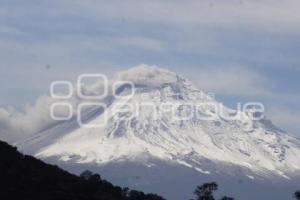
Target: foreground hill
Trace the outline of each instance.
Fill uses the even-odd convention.
[[[125,188],[115,186],[105,180],[101,180],[99,176],[95,175],[85,179],[71,174],[61,169],[56,166],[47,164],[33,157],[19,153],[16,148],[11,146],[4,142],[0,141],[0,156],[1,160],[0,165],[0,171],[1,175],[0,182],[0,199],[28,199],[33,200],[37,199],[50,200],[56,199],[65,200],[140,200],[164,200],[160,197],[152,194],[146,194],[136,191],[129,191]]]

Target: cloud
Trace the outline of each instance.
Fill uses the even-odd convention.
[[[189,74],[194,81],[199,87],[207,92],[211,92],[215,93],[219,95],[228,95],[245,96],[252,97],[250,96],[270,95],[270,91],[268,87],[268,82],[267,78],[260,74],[255,71],[250,70],[244,67],[228,67],[224,66],[222,67],[202,68],[198,69],[194,74]]]
[[[18,111],[11,107],[9,108],[0,108],[0,139],[10,142],[13,142],[24,139],[37,133],[49,126],[58,123],[52,119],[50,115],[50,108],[53,102],[62,102],[62,100],[56,100],[48,96],[44,95],[39,97],[34,105],[27,105],[23,111]],[[68,110],[61,107],[55,110],[55,115],[63,116],[67,116]],[[67,101],[74,107],[76,107],[76,100],[77,99],[73,98]]]
[[[51,115],[51,106],[55,103],[63,103],[71,105],[72,112],[71,113],[71,117],[75,117],[77,114],[77,110],[78,104],[83,100],[78,97],[77,92],[78,89],[74,84],[71,97],[67,99],[53,98],[49,95],[43,95],[38,98],[33,105],[27,105],[20,111],[12,107],[0,107],[0,140],[3,140],[12,143],[23,140],[40,132],[51,126],[58,124],[61,121],[54,120]],[[103,88],[103,82],[97,79],[89,83],[82,82],[81,89],[85,95],[97,95],[102,94]],[[58,105],[53,112],[56,117],[64,117],[69,116],[69,109],[62,105]],[[63,89],[65,88],[58,88],[54,89],[56,93],[69,93]],[[111,94],[111,80],[108,84],[109,90],[108,96]],[[90,103],[94,100],[89,100]],[[82,109],[89,109],[86,107]]]
[[[173,83],[177,82],[177,77],[175,73],[158,67],[156,66],[151,66],[144,64],[137,66],[128,70],[118,73],[118,79],[125,81],[128,81],[138,85],[146,85],[152,87],[158,87],[166,83]]]
[[[121,19],[134,22],[146,22],[179,25],[195,25],[204,24],[228,26],[229,25],[252,26],[257,26],[261,28],[267,28],[276,31],[283,31],[296,29],[298,24],[300,23],[300,15],[297,9],[300,5],[300,2],[296,0],[288,0],[284,1],[276,0],[247,1],[239,0],[220,1],[206,0],[193,0],[188,3],[179,0],[171,1],[150,1],[144,0],[138,1],[134,0],[126,1],[95,1],[91,0],[81,1],[80,0],[74,1],[64,1],[82,7],[82,11],[87,11],[95,17],[100,18]],[[279,29],[278,27],[283,28],[285,29]]]
[[[258,29],[275,32],[299,32],[300,14],[298,11],[300,4],[299,0],[262,0],[256,1],[234,0],[221,1],[209,0],[192,0],[188,3],[180,0],[169,0],[163,1],[155,0],[151,1],[145,0],[130,0],[126,1],[118,0],[106,1],[84,0],[54,0],[37,4],[32,2],[13,4],[2,3],[0,10],[0,18],[6,19],[10,15],[10,20],[19,22],[8,25],[6,20],[2,28],[6,32],[16,30],[23,32],[29,30],[39,32],[44,36],[57,30],[57,34],[63,34],[71,30],[74,34],[79,32],[85,34],[90,31],[88,24],[93,23],[95,27],[95,35],[112,31],[111,26],[119,26],[119,34],[126,30],[126,25],[130,24],[134,26],[146,25],[153,27],[153,31],[158,31],[157,28],[181,27],[180,29],[184,30],[188,27],[197,27],[202,28],[215,27],[220,30],[225,27],[231,28],[235,30],[256,30]],[[7,13],[13,9],[14,12]],[[51,11],[55,8],[55,12]]]
[[[0,134],[2,140],[10,141],[14,141],[20,138],[24,138],[29,135],[33,134],[37,132],[42,128],[50,123],[49,106],[51,101],[49,97],[43,96],[39,98],[34,106],[29,106],[25,108],[24,112],[19,112],[12,108],[0,108],[0,128],[1,136]]]
[[[283,127],[289,132],[299,136],[300,134],[299,129],[300,131],[300,114],[299,110],[288,107],[280,106],[272,105],[274,106],[268,106],[267,112],[267,116],[274,122],[274,124],[278,125],[279,127]]]
[[[18,28],[5,25],[1,25],[0,28],[0,34],[7,34],[12,35],[23,34],[23,32],[18,29]]]
[[[112,40],[111,42],[117,46],[115,47],[121,46],[134,47],[138,47],[144,49],[157,50],[161,50],[163,47],[164,46],[162,41],[153,39],[154,38],[140,37],[125,37],[121,38],[112,38]]]

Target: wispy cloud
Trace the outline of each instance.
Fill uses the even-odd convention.
[[[294,109],[289,107],[284,107],[279,105],[276,106],[269,106],[269,109],[267,110],[267,114],[270,119],[278,126],[283,128],[287,131],[291,133],[299,136],[300,132],[299,131],[300,117],[300,113],[298,109]]]
[[[16,139],[24,138],[37,132],[46,126],[53,122],[50,117],[49,112],[50,103],[54,100],[46,96],[41,96],[36,102],[35,106],[29,106],[25,108],[24,112],[19,112],[12,108],[0,108],[0,124],[1,140],[9,141],[10,142],[18,140]]]
[[[226,95],[247,96],[249,97],[265,95],[269,95],[272,93],[268,87],[268,83],[267,78],[260,74],[248,68],[244,67],[238,67],[224,66],[222,67],[200,68],[195,71],[195,73],[190,75],[197,85],[208,92],[212,92],[221,95]]]
[[[257,26],[261,28],[267,28],[276,31],[284,31],[297,29],[296,25],[300,23],[300,15],[297,9],[300,5],[300,2],[296,0],[288,0],[284,1],[275,0],[246,1],[240,0],[219,1],[207,0],[193,0],[188,3],[179,0],[171,1],[148,1],[144,0],[140,1],[133,0],[127,1],[94,1],[90,0],[82,1],[72,1],[73,5],[77,4],[85,10],[89,10],[95,17],[120,19],[139,22],[151,22],[167,24],[195,25],[200,24],[219,25],[226,26],[230,25],[251,26]]]

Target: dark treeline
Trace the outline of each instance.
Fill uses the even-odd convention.
[[[294,195],[297,200],[300,200],[300,190],[298,191],[296,191]]]
[[[218,191],[218,187],[217,183],[213,182],[209,182],[211,183],[205,183],[201,185],[197,186],[197,187],[194,192],[194,193],[196,196],[197,197],[196,200],[215,200],[215,198],[213,194],[217,189]],[[232,197],[223,196],[220,200],[234,200],[234,198]]]
[[[214,192],[218,190],[218,186],[217,183],[213,182],[209,182],[211,183],[205,183],[201,185],[197,186],[197,187],[194,192],[194,193],[196,196],[196,200],[216,200],[216,199],[213,194]],[[300,200],[300,189],[298,192],[297,190],[294,194],[295,199]],[[234,198],[233,197],[223,196],[223,197],[218,200],[234,200]]]
[[[201,185],[197,186],[197,187],[194,192],[194,193],[196,196],[196,200],[216,200],[216,199],[213,194],[214,192],[218,190],[218,186],[217,183],[213,182],[209,182],[211,183],[205,183]],[[298,192],[297,190],[294,194],[295,199],[300,200],[300,189]],[[223,197],[218,200],[234,200],[234,198],[233,197],[223,196]],[[192,200],[194,200],[193,198]]]
[[[116,186],[105,180],[101,179],[100,175],[86,171],[79,177],[69,173],[59,168],[59,167],[47,164],[31,156],[24,155],[18,152],[16,148],[11,146],[4,142],[0,142],[0,200],[11,200],[16,199],[21,200],[163,200],[165,199],[155,194],[146,194],[142,192]]]
[[[11,146],[4,142],[0,141],[0,199],[7,200],[21,199],[24,200],[165,200],[164,198],[154,194],[146,194],[143,192],[126,188],[122,188],[114,185],[107,181],[102,179],[100,175],[87,170],[82,173],[78,176],[69,173],[56,166],[47,164],[36,158],[19,153],[16,148]],[[194,192],[196,199],[194,200],[216,200],[213,193],[218,190],[218,185],[214,181],[197,186]],[[294,197],[298,200],[300,200],[300,191],[294,192]],[[224,196],[218,200],[234,200],[233,197]]]

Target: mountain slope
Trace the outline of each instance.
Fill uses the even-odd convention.
[[[71,174],[57,167],[45,163],[30,156],[22,155],[13,147],[4,142],[0,141],[0,158],[1,156],[0,169],[1,175],[0,184],[1,188],[0,193],[0,199],[47,199],[51,200],[55,199],[68,200],[90,200],[94,199],[105,200],[103,199],[112,200],[130,200],[132,197],[123,192],[122,188],[114,186],[110,183],[104,180],[92,179],[87,180]],[[152,199],[159,200],[164,198],[151,194],[138,193],[142,194],[139,199],[151,200]]]
[[[70,131],[58,135],[56,131],[57,127],[39,134],[43,138],[36,141],[30,138],[30,145],[23,143],[17,144],[26,151],[27,147],[34,148],[34,154],[39,157],[59,156],[64,160],[72,159],[76,162],[93,162],[102,164],[121,159],[130,159],[137,160],[151,156],[185,165],[190,166],[203,173],[210,173],[209,171],[201,168],[201,159],[208,159],[213,161],[230,163],[248,168],[258,173],[263,173],[269,171],[288,178],[287,174],[299,171],[300,167],[300,141],[278,129],[269,121],[265,119],[254,121],[247,114],[238,111],[241,117],[233,120],[224,119],[219,116],[212,120],[203,120],[198,117],[208,116],[217,111],[213,105],[217,105],[222,109],[223,115],[229,117],[234,115],[236,111],[229,109],[212,99],[196,88],[189,82],[174,73],[159,68],[142,66],[128,71],[122,77],[136,85],[133,97],[118,99],[109,96],[105,100],[108,106],[107,110],[95,116],[90,116],[89,124],[96,124],[102,122],[106,114],[108,120],[105,127],[100,128],[70,127],[74,126],[74,120],[63,123]],[[160,112],[158,118],[154,119],[156,110],[166,109],[158,107],[162,105],[166,106],[170,105],[174,107],[176,113]],[[186,116],[191,114],[189,105],[197,106],[197,113],[193,116],[186,120],[174,119],[174,115],[179,118],[181,114]],[[96,106],[90,108],[85,114],[96,113],[100,109]],[[124,86],[120,93],[129,93],[128,89]],[[49,145],[44,146],[44,141],[52,141]],[[54,141],[50,140],[54,134],[58,137]],[[43,142],[42,148],[37,148],[38,143]],[[130,106],[135,107],[129,111],[124,111]],[[155,76],[156,81],[150,79]]]
[[[112,164],[125,163],[134,163],[148,167],[158,166],[162,162],[175,166],[178,165],[197,172],[201,175],[208,175],[212,177],[225,174],[230,177],[236,175],[245,177],[249,180],[292,180],[300,175],[300,140],[279,129],[264,117],[259,120],[253,120],[253,116],[260,114],[251,110],[235,110],[227,108],[197,88],[187,80],[172,72],[157,67],[139,66],[118,74],[116,80],[129,81],[134,85],[134,95],[128,95],[132,92],[127,83],[118,85],[117,93],[124,98],[117,98],[110,93],[106,98],[94,102],[106,104],[108,109],[104,110],[98,106],[90,106],[82,112],[85,124],[89,125],[102,123],[107,118],[106,126],[88,128],[79,126],[75,116],[70,120],[59,123],[38,133],[31,137],[16,143],[22,150],[43,159],[51,160],[61,164],[71,166],[84,164],[98,166],[99,169]],[[85,90],[91,93],[96,93],[95,88],[102,88],[96,84]],[[208,120],[204,119],[214,116]],[[84,100],[76,99],[80,102]]]

